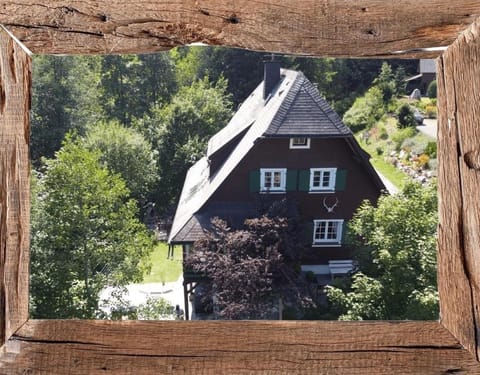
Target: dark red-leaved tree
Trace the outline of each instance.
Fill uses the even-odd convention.
[[[231,230],[225,221],[217,218],[212,220],[212,230],[206,234],[205,238],[196,242],[191,253],[185,260],[185,266],[209,280],[205,284],[207,298],[214,301],[214,307],[222,319],[267,319],[272,317],[280,303],[300,308],[313,305],[310,290],[299,269],[298,262],[301,241],[292,240],[296,234],[286,218],[261,216],[263,217],[245,220],[245,229]]]

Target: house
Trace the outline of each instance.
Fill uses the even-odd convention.
[[[385,187],[369,162],[369,155],[361,149],[350,130],[322,97],[314,85],[300,72],[281,69],[278,62],[265,62],[264,79],[245,101],[227,125],[210,139],[206,156],[191,167],[187,174],[169,237],[170,245],[181,244],[185,255],[195,241],[201,238],[209,227],[211,218],[218,217],[224,219],[233,227],[240,227],[245,219],[259,216],[259,202],[279,200],[285,198],[296,202],[297,208],[308,235],[308,245],[302,261],[302,271],[314,272],[320,284],[325,284],[335,276],[345,274],[352,270],[351,249],[344,244],[343,237],[345,225],[363,200],[367,199],[375,203]],[[184,274],[185,292],[189,292],[188,285],[195,283],[195,278]]]
[[[414,76],[408,78],[404,81],[407,83],[406,91],[410,93],[412,91],[417,88],[419,89],[422,95],[426,95],[429,84],[436,79],[436,64],[434,59],[419,59],[418,74]]]

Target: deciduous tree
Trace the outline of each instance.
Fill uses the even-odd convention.
[[[158,170],[156,162],[157,156],[157,152],[153,150],[151,145],[144,137],[141,133],[132,128],[128,128],[114,121],[97,123],[89,127],[84,138],[82,138],[82,143],[88,150],[100,152],[99,160],[104,167],[108,168],[110,172],[117,173],[121,176],[130,192],[132,197],[141,203],[144,202],[158,180]]]
[[[191,253],[185,261],[185,266],[193,271],[206,277],[209,281],[205,284],[207,297],[211,302],[214,298],[218,314],[225,319],[267,319],[272,317],[272,308],[277,305],[280,298],[285,303],[300,308],[314,305],[309,289],[299,270],[292,261],[291,254],[299,256],[300,252],[292,249],[291,233],[287,219],[283,218],[262,216],[263,217],[245,220],[245,230],[231,230],[225,221],[218,219],[212,220],[212,231],[206,234],[205,238],[196,242]],[[301,248],[299,240],[295,244]]]
[[[87,124],[98,119],[100,111],[98,104],[99,77],[98,72],[100,58],[94,57],[64,56],[35,56],[33,63],[32,107],[31,118],[31,147],[32,159],[35,165],[39,165],[41,157],[51,158],[56,151],[60,149],[65,134],[72,130],[82,133]]]
[[[330,287],[328,294],[330,300],[340,312],[340,319],[347,320],[371,319],[376,320],[413,319],[438,319],[438,295],[436,291],[436,249],[437,203],[436,188],[432,186],[426,187],[408,183],[402,192],[396,195],[381,197],[376,208],[368,202],[363,203],[355,215],[349,227],[353,234],[357,239],[359,270],[353,277],[353,281],[341,287]]]
[[[92,152],[68,139],[55,158],[47,161],[45,173],[40,176],[34,190],[38,194],[33,198],[32,221],[31,271],[31,287],[32,315],[37,318],[95,318],[98,311],[98,298],[100,290],[108,285],[116,287],[141,280],[145,270],[145,260],[152,248],[152,240],[144,225],[137,220],[137,207],[135,202],[129,199],[129,193],[122,179],[117,175],[112,174],[100,165],[98,152]]]
[[[117,120],[128,127],[133,119],[140,118],[149,113],[151,108],[156,104],[160,104],[168,102],[176,87],[174,70],[169,55],[165,53],[160,53],[149,55],[124,55],[120,56],[110,55],[102,58],[101,71],[101,94],[99,99],[105,118],[111,120]]]

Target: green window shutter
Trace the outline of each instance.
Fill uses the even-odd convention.
[[[346,242],[346,238],[348,222],[345,220],[344,219],[342,226],[342,232],[341,243],[343,246]]]
[[[344,191],[346,186],[346,180],[347,170],[343,169],[337,169],[336,174],[335,190],[338,191]]]
[[[309,191],[310,189],[310,170],[300,170],[299,173],[299,190],[302,191]]]
[[[260,170],[251,170],[249,173],[249,188],[250,192],[259,192],[260,190]]]
[[[298,171],[296,170],[287,170],[286,183],[286,190],[289,191],[296,191],[297,189],[297,179]]]

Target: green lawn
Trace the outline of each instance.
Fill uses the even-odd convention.
[[[402,189],[405,184],[405,182],[409,180],[409,176],[404,173],[391,164],[384,160],[384,155],[378,155],[373,145],[369,144],[368,146],[365,142],[361,141],[360,142],[361,147],[369,153],[371,157],[370,161],[374,167],[376,169],[394,185],[400,190]]]
[[[378,155],[375,149],[375,145],[365,143],[357,138],[362,148],[368,152],[371,157],[370,161],[373,166],[396,187],[401,190],[405,184],[405,182],[409,180],[409,176],[392,165],[384,160],[384,155]]]
[[[371,156],[371,162],[375,169],[376,169],[396,187],[400,190],[402,190],[404,186],[406,181],[410,179],[407,175],[395,167],[391,164],[387,162],[380,156],[375,155],[372,151]]]
[[[151,261],[152,267],[150,273],[145,275],[142,283],[153,283],[174,282],[182,275],[182,250],[180,246],[176,246],[175,251],[175,256],[173,260],[167,259],[168,249],[167,243],[159,241],[151,255]]]

